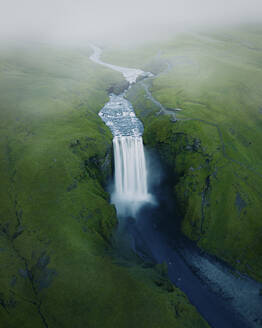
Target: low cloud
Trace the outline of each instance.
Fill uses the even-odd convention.
[[[233,24],[243,22],[262,22],[262,0],[256,0],[179,0],[128,0],[56,0],[9,0],[1,4],[0,21],[0,39],[36,39],[40,41],[69,42],[77,42],[90,39],[96,39],[139,38],[145,38],[156,35],[160,37],[162,33],[166,33],[170,30],[178,30],[190,28],[196,26]]]

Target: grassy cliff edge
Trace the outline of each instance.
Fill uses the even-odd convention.
[[[0,112],[1,136],[0,140],[1,154],[0,170],[1,174],[0,197],[1,201],[0,224],[0,326],[5,328],[24,327],[55,327],[189,327],[204,327],[208,326],[182,292],[168,282],[164,266],[159,266],[155,269],[136,264],[120,264],[112,254],[111,236],[117,224],[115,209],[109,202],[109,196],[104,189],[106,180],[111,174],[111,134],[97,114],[108,98],[107,91],[124,82],[120,75],[90,62],[88,58],[89,51],[85,49],[58,48],[46,45],[14,45],[10,48],[2,47],[0,58]]]
[[[261,107],[262,91],[262,70],[261,59],[262,45],[260,37],[261,26],[245,26],[225,30],[179,35],[168,42],[156,43],[132,49],[109,50],[105,55],[105,59],[115,63],[121,59],[121,65],[140,67],[155,72],[156,77],[134,86],[128,93],[128,97],[145,126],[144,140],[147,145],[158,149],[162,159],[171,167],[176,177],[175,193],[183,215],[182,232],[209,253],[213,254],[229,263],[235,268],[258,280],[262,281],[262,162],[260,147],[262,140],[262,111]],[[150,99],[149,93],[164,106],[164,111]]]

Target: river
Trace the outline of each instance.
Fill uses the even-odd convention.
[[[219,328],[262,327],[262,298],[259,294],[262,285],[246,276],[235,271],[224,263],[202,252],[191,242],[179,234],[178,225],[179,220],[176,213],[176,207],[173,200],[170,196],[171,192],[165,187],[166,183],[162,183],[158,192],[148,188],[148,178],[152,172],[148,172],[148,166],[142,140],[143,126],[141,122],[136,116],[131,103],[125,97],[125,92],[120,95],[110,94],[110,100],[101,110],[99,114],[114,136],[115,186],[111,195],[111,201],[116,207],[121,227],[125,226],[125,233],[133,250],[142,258],[158,263],[166,262],[168,266],[168,274],[171,281],[185,293],[191,302],[212,327]],[[101,58],[102,50],[92,44],[93,53],[89,58],[96,63],[105,66],[122,73],[131,86],[136,82],[138,77],[143,77],[145,82],[147,78],[153,78],[152,74],[139,69],[122,67],[103,62]]]

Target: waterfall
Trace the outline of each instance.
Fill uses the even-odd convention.
[[[128,215],[134,216],[139,208],[146,202],[151,202],[151,197],[148,192],[146,164],[142,136],[115,136],[113,140],[115,172],[115,190],[111,200],[116,206],[119,215],[127,216]]]
[[[119,95],[110,94],[110,98],[98,114],[110,129],[114,137],[113,140],[115,173],[114,190],[111,196],[111,202],[115,205],[119,216],[130,216],[135,217],[137,212],[142,205],[148,202],[153,202],[153,198],[148,192],[146,162],[142,138],[143,130],[143,126],[141,121],[136,116],[132,105],[125,97],[126,92]],[[89,58],[97,63],[111,68],[122,73],[126,80],[131,84],[135,83],[139,76],[146,77],[154,76],[149,72],[145,72],[138,69],[122,67],[106,63],[100,59],[102,50],[92,44],[91,46],[95,52]]]
[[[140,207],[147,202],[153,202],[153,198],[148,192],[146,161],[142,137],[143,131],[143,126],[140,120],[136,117],[131,103],[125,99],[124,94],[118,95],[110,94],[110,101],[100,110],[99,115],[111,130],[113,135],[114,161],[115,174],[114,175],[114,190],[111,195],[111,201],[116,207],[118,215],[123,217],[128,216],[136,217],[136,214]]]
[[[115,187],[116,193],[125,195],[131,199],[138,198],[143,198],[147,193],[147,176],[145,160],[142,137],[115,137],[113,140],[114,149],[115,167]]]

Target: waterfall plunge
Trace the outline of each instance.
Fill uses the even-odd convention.
[[[115,188],[110,200],[115,205],[119,216],[130,216],[135,217],[137,212],[142,205],[149,202],[153,203],[153,197],[148,193],[147,178],[147,174],[144,150],[142,137],[143,131],[143,126],[141,122],[136,116],[131,103],[125,99],[125,92],[119,95],[110,94],[110,99],[101,110],[99,114],[102,119],[110,129],[114,137],[113,141],[114,151],[115,175]],[[100,58],[102,50],[92,44],[91,46],[95,52],[89,57],[92,61],[111,68],[122,73],[126,80],[131,84],[135,83],[139,76],[146,77],[152,77],[152,73],[132,68],[121,67],[103,62]]]
[[[147,174],[144,150],[143,145],[143,141],[141,136],[117,136],[113,138],[115,173],[115,191],[112,197],[112,202],[116,205],[117,211],[120,216],[127,216],[129,215],[134,217],[139,208],[146,202],[152,202],[151,196],[148,192],[147,187]]]

